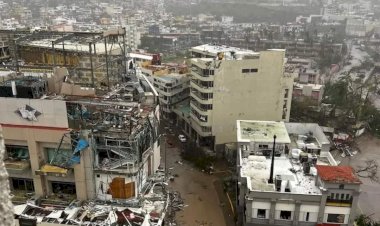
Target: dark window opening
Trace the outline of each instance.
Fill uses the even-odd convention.
[[[250,71],[250,69],[242,69],[242,73],[249,73]]]
[[[285,91],[284,98],[288,98],[289,93],[289,89],[285,89]]]
[[[308,213],[307,211],[305,221],[309,221],[310,215],[309,211]]]
[[[346,194],[346,200],[349,200],[350,199],[350,195],[348,194]]]
[[[6,145],[7,157],[12,160],[29,160],[29,152],[28,147],[24,146],[20,146]]]
[[[344,221],[345,215],[343,214],[328,214],[327,218],[327,222],[336,223],[344,223]]]
[[[291,218],[291,211],[281,211],[280,214],[280,219],[290,220]]]
[[[344,200],[344,194],[341,194],[341,198],[339,199]]]
[[[76,190],[75,183],[65,182],[51,182],[52,188],[53,193],[58,194],[76,194]]]
[[[16,178],[12,178],[11,181],[13,190],[25,191],[29,192],[33,192],[35,191],[34,188],[33,180],[31,179]]]
[[[250,72],[253,73],[257,73],[258,71],[258,69],[256,68],[250,69]]]
[[[339,187],[339,189],[344,189],[344,184],[340,184]]]
[[[266,210],[264,209],[258,209],[257,212],[257,218],[266,218]]]

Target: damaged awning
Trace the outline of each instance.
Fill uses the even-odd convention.
[[[60,176],[64,177],[67,176],[69,170],[61,167],[55,166],[48,164],[44,164],[40,169],[35,171],[36,174],[39,175],[47,175]]]

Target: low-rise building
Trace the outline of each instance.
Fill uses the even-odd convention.
[[[293,92],[293,98],[297,99],[301,99],[307,97],[311,99],[312,100],[316,101],[316,103],[320,103],[323,97],[324,89],[324,85],[314,84],[306,84],[294,83]]]
[[[298,225],[307,226],[340,224],[353,226],[359,194],[360,181],[350,166],[337,166],[329,151],[329,143],[319,126],[315,124],[308,124],[261,121],[252,121],[238,120],[237,125],[237,147],[238,151],[237,160],[237,168],[239,173],[237,198],[238,222],[243,225],[263,225]]]

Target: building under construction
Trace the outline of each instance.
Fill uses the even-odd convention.
[[[100,91],[94,88],[82,87],[71,82],[69,72],[64,68],[54,68],[53,77],[29,77],[20,75],[8,76],[0,86],[0,124],[2,128],[6,150],[5,157],[5,165],[9,175],[9,179],[13,197],[12,201],[16,204],[32,203],[37,206],[67,207],[73,200],[95,200],[121,202],[135,198],[145,191],[147,183],[160,166],[160,152],[158,127],[159,123],[159,107],[156,103],[156,97],[150,92],[144,92],[140,85],[140,77],[132,69],[126,77],[128,81],[124,82],[112,87],[111,91]]]
[[[90,86],[94,87],[98,84],[109,87],[125,78],[127,72],[125,55],[125,29],[116,29],[104,32],[64,32],[42,31],[35,32],[25,31],[0,30],[0,59],[2,70],[12,70],[18,72],[26,72],[35,71],[44,73],[48,73],[52,72],[54,67],[58,66],[67,68],[71,77],[75,83],[85,86]]]

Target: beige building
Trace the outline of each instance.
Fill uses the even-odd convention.
[[[208,145],[217,149],[224,144],[236,141],[236,120],[243,119],[289,121],[294,76],[285,72],[285,50],[270,50],[258,52],[223,46],[203,45],[190,49],[193,55],[191,73],[190,109],[180,105],[177,109],[178,121],[189,135],[202,145]]]
[[[63,81],[67,74],[67,69],[56,69],[52,78],[23,77],[11,78],[0,84],[0,124],[2,128],[6,151],[4,161],[8,174],[13,197],[12,201],[17,204],[32,200],[37,204],[66,206],[73,200],[77,199],[81,200],[96,199],[103,200],[126,199],[138,196],[147,180],[157,170],[160,163],[160,149],[158,141],[158,108],[150,92],[141,94],[135,91],[140,88],[137,83],[131,82],[123,83],[108,93],[99,93],[95,99],[95,90],[91,88],[83,88]]]

